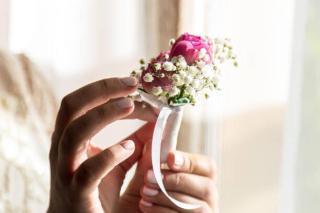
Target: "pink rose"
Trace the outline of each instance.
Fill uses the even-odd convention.
[[[147,68],[142,71],[141,78],[142,87],[148,92],[150,92],[153,87],[158,87],[158,86],[162,87],[163,90],[168,91],[172,88],[172,81],[170,78],[171,75],[175,73],[165,71],[162,67],[160,70],[156,70],[155,66],[156,62],[161,64],[166,61],[166,55],[169,55],[169,51],[165,51],[167,52],[161,52],[156,58],[152,59],[150,63],[148,64]],[[143,80],[143,78],[147,73],[152,74],[153,78],[152,82],[147,82]]]
[[[175,56],[179,56],[180,55],[184,56],[185,59],[188,64],[189,65],[200,59],[199,55],[200,51],[202,48],[206,50],[206,52],[202,54],[202,58],[205,59],[206,63],[208,64],[212,62],[213,53],[212,48],[212,43],[209,41],[205,39],[200,36],[197,36],[186,33],[182,35],[176,40],[171,49],[170,55],[170,59],[171,59]]]

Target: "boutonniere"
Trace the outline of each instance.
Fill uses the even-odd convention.
[[[199,205],[186,203],[176,200],[168,194],[163,184],[162,179],[160,164],[166,162],[168,152],[176,150],[177,138],[181,123],[184,105],[189,104],[195,105],[201,97],[208,98],[211,92],[215,90],[219,90],[219,81],[222,71],[222,65],[226,62],[231,62],[234,66],[238,65],[230,40],[217,38],[213,40],[208,37],[197,36],[186,33],[175,39],[171,39],[169,42],[171,49],[160,53],[157,57],[153,58],[148,62],[140,59],[140,70],[131,72],[131,75],[139,79],[138,99],[144,101],[153,106],[160,109],[153,136],[151,153],[152,159],[152,164],[156,179],[159,186],[162,191],[173,203],[181,208],[188,209],[194,209],[200,207]]]

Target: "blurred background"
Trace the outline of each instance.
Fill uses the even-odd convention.
[[[58,102],[65,95],[83,85],[98,79],[114,76],[127,76],[138,64],[139,58],[149,58],[156,55],[159,51],[169,49],[168,40],[186,32],[217,37],[228,37],[232,39],[239,62],[239,69],[225,69],[222,90],[213,94],[209,101],[187,109],[180,134],[179,149],[209,155],[217,161],[219,169],[219,185],[222,213],[311,213],[320,211],[320,156],[320,68],[320,2],[316,0],[194,0],[90,0],[0,0],[0,48],[11,53],[24,53],[33,61],[48,80]],[[99,146],[108,146],[122,138],[124,133],[129,133],[142,123],[138,121],[121,121],[106,128],[94,140]],[[16,197],[12,195],[5,195],[7,189],[3,188],[0,192],[0,202],[4,211]]]

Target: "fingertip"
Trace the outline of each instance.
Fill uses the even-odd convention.
[[[139,203],[139,205],[142,209],[150,207],[153,205],[152,203],[147,201],[143,199],[141,199]]]
[[[134,109],[135,109],[135,105],[133,101],[133,100],[129,99],[131,98],[123,97],[123,98],[115,99],[111,101],[112,105],[113,105],[113,109],[112,110],[116,111],[114,112],[118,112],[123,116],[121,117],[125,117],[133,113]]]
[[[121,98],[117,100],[113,103],[117,106],[115,107],[118,107],[122,109],[130,109],[134,107],[134,102],[129,98]]]
[[[175,170],[175,171],[183,169],[183,167],[185,163],[185,155],[184,157],[183,153],[177,151],[175,152],[171,152],[168,154],[167,163],[170,169]]]
[[[131,140],[127,140],[120,143],[120,145],[126,150],[130,151],[134,151],[135,147],[135,145],[133,141]]]
[[[133,87],[137,86],[138,82],[138,80],[136,78],[132,77],[123,77],[125,78],[120,78],[120,81],[125,85],[129,87]]]

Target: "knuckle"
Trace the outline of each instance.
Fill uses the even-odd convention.
[[[114,162],[117,158],[116,153],[113,151],[112,150],[110,147],[108,150],[107,148],[104,152],[104,155],[102,155],[103,157],[103,161],[106,162]]]
[[[74,179],[76,186],[83,186],[88,184],[92,178],[92,172],[90,168],[84,164],[79,168],[79,169],[77,173],[75,174]]]
[[[202,196],[203,198],[207,198],[210,199],[214,196],[215,184],[213,181],[209,180],[206,184],[206,186],[202,192],[203,193]]]
[[[196,167],[196,163],[197,159],[195,158],[191,158],[189,161],[189,166],[188,170],[191,174],[192,173],[194,172]]]
[[[68,142],[72,142],[77,140],[77,136],[76,138],[78,132],[76,127],[75,126],[71,124],[72,125],[70,125],[66,128],[64,137]]]
[[[182,185],[184,181],[184,176],[182,174],[178,173],[176,174],[175,175],[174,182],[174,186],[177,187]]]
[[[91,124],[92,118],[91,116],[83,116],[79,118],[70,124],[69,129],[70,127],[71,134],[75,135],[79,135],[79,131],[85,130],[88,126],[93,125]]]
[[[68,127],[65,132],[61,142],[61,146],[62,150],[60,150],[64,153],[68,153],[71,150],[73,145],[76,140],[77,142],[77,134],[74,128],[72,127]]]
[[[61,163],[58,163],[58,164],[55,169],[53,173],[56,178],[55,179],[55,183],[56,181],[57,185],[65,187],[68,187],[70,183],[71,177],[72,179],[72,174],[68,172],[68,174],[65,169],[61,168]]]
[[[115,102],[109,102],[96,109],[94,117],[98,117],[96,118],[99,119],[114,118],[121,110],[113,103]]]
[[[112,90],[113,86],[115,83],[119,83],[118,81],[120,80],[117,78],[110,78],[108,79],[107,79],[100,81],[100,87],[102,90],[103,91],[108,91]]]
[[[102,80],[100,84],[101,89],[104,90],[108,91],[110,88],[109,80]]]
[[[119,85],[122,85],[119,78],[109,78],[99,81],[98,84],[97,89],[101,91],[105,91],[104,94],[104,98],[109,99],[112,94],[116,88],[117,87],[119,87]]]
[[[67,114],[67,113],[71,111],[72,105],[70,100],[70,98],[71,100],[70,95],[68,95],[64,97],[61,102],[60,110]]]
[[[96,109],[96,116],[99,118],[104,118],[108,116],[110,111],[110,105],[107,104],[103,106]]]

